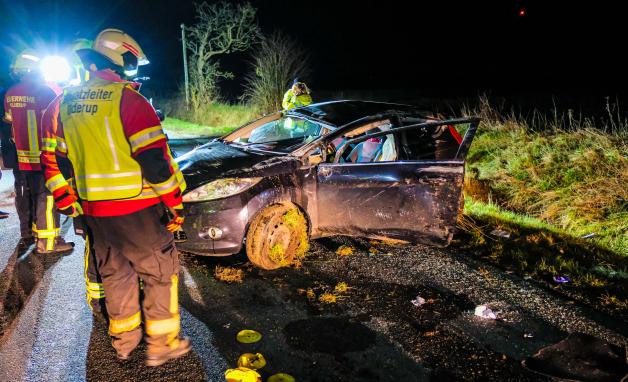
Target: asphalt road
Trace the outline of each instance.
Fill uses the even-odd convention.
[[[0,220],[0,313],[5,331],[0,333],[0,381],[224,381],[224,370],[234,366],[239,355],[246,352],[263,353],[268,363],[260,372],[264,378],[279,372],[288,373],[300,381],[411,381],[434,380],[544,380],[521,367],[520,361],[541,347],[559,341],[572,331],[584,332],[622,346],[628,342],[625,325],[580,305],[546,286],[511,275],[455,252],[422,246],[392,246],[359,239],[331,238],[314,241],[308,257],[299,268],[264,271],[252,268],[243,255],[217,259],[184,255],[180,291],[183,332],[193,339],[193,353],[156,369],[143,366],[144,347],[137,349],[128,362],[116,361],[103,323],[93,318],[85,303],[83,275],[83,240],[73,234],[68,220],[64,225],[65,238],[78,244],[71,256],[42,258],[32,253],[17,254],[13,250],[18,239],[16,219]],[[241,283],[230,283],[214,278],[214,269],[218,265],[242,269],[244,277]],[[236,333],[243,329],[255,329],[263,335],[262,340],[254,345],[236,342]],[[473,316],[477,304],[488,304],[497,314],[498,320],[487,320]],[[355,248],[355,254],[340,257],[334,252],[341,244]],[[1,209],[12,209],[5,193],[0,200]],[[420,295],[426,302],[419,308],[410,302]],[[337,295],[336,302],[321,302],[321,296]],[[333,292],[342,281],[349,287],[342,292]]]

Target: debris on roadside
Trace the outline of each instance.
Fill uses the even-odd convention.
[[[214,277],[220,281],[229,282],[235,282],[242,283],[244,277],[244,273],[242,269],[230,267],[225,267],[217,265],[214,271]]]
[[[335,294],[327,292],[325,292],[319,296],[319,302],[323,303],[324,304],[332,304],[337,302],[339,297]]]
[[[267,382],[295,382],[295,378],[290,375],[283,373],[278,373],[271,376],[267,379]]]
[[[566,283],[570,282],[570,278],[568,276],[564,276],[556,275],[553,278],[554,282],[559,283],[559,284]]]
[[[586,234],[580,237],[580,238],[584,239],[588,239],[592,238],[596,236],[596,233],[588,233],[590,234]]]
[[[243,353],[238,359],[237,363],[239,368],[246,368],[256,370],[262,368],[266,365],[266,361],[264,357],[261,353]]]
[[[436,330],[432,331],[428,331],[424,333],[423,332],[423,337],[431,337],[436,336],[439,332]]]
[[[247,344],[250,343],[254,343],[259,341],[262,337],[261,333],[257,332],[257,331],[245,329],[238,332],[236,338],[238,342]]]
[[[334,291],[338,293],[344,293],[348,291],[349,289],[353,289],[351,286],[350,288],[346,282],[340,282],[335,286]]]
[[[416,297],[416,298],[410,301],[414,306],[419,307],[423,305],[427,302],[423,297],[419,296]]]
[[[523,336],[523,338],[534,338],[534,335],[531,333],[524,333]]]
[[[377,248],[373,247],[369,247],[368,252],[372,255],[379,254],[380,252]]]
[[[493,320],[497,319],[497,315],[486,305],[480,305],[475,308],[475,313],[474,311],[475,316],[476,316],[487,319],[491,319]]]
[[[225,373],[225,378],[227,382],[261,382],[262,380],[261,376],[254,370],[243,367],[239,367],[235,369],[228,369]]]
[[[499,229],[493,229],[490,233],[492,236],[504,238],[508,239],[511,237],[511,233],[507,231]]]
[[[340,256],[349,256],[354,254],[354,248],[350,246],[345,245],[341,245],[336,251],[335,253]]]

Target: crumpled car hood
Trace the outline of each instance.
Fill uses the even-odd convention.
[[[217,179],[231,177],[250,177],[271,176],[293,171],[297,169],[300,161],[296,158],[286,155],[270,154],[248,151],[228,145],[221,141],[215,140],[195,149],[181,156],[176,159],[185,178],[188,191]]]

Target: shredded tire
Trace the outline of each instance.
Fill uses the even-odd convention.
[[[254,265],[262,269],[271,270],[291,265],[295,259],[300,259],[304,257],[309,247],[308,236],[308,225],[305,217],[298,207],[291,203],[282,203],[266,207],[254,218],[249,227],[246,239],[246,252],[249,259]]]

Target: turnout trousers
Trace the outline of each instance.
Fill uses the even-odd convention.
[[[145,329],[148,354],[159,354],[179,347],[180,320],[178,306],[178,290],[179,256],[174,244],[173,235],[164,226],[162,220],[164,213],[162,205],[156,205],[128,215],[105,217],[84,216],[90,233],[91,244],[106,296],[105,302],[109,321],[109,333],[112,338],[112,345],[119,354],[128,354],[138,345],[142,338],[142,312]],[[143,280],[143,300],[140,304],[140,292],[139,277]]]
[[[86,299],[89,307],[93,312],[102,313],[106,316],[105,295],[101,276],[97,268],[97,262],[93,245],[93,236],[86,224],[83,216],[75,217],[73,221],[75,234],[82,236],[85,241],[84,264],[84,276],[86,287]]]
[[[54,202],[53,196],[45,186],[45,179],[43,171],[27,171],[15,169],[13,170],[15,181],[15,202],[20,224],[20,230],[22,238],[28,238],[33,236],[41,241],[45,241],[45,249],[50,250],[54,249],[55,241],[59,234],[60,216]]]

